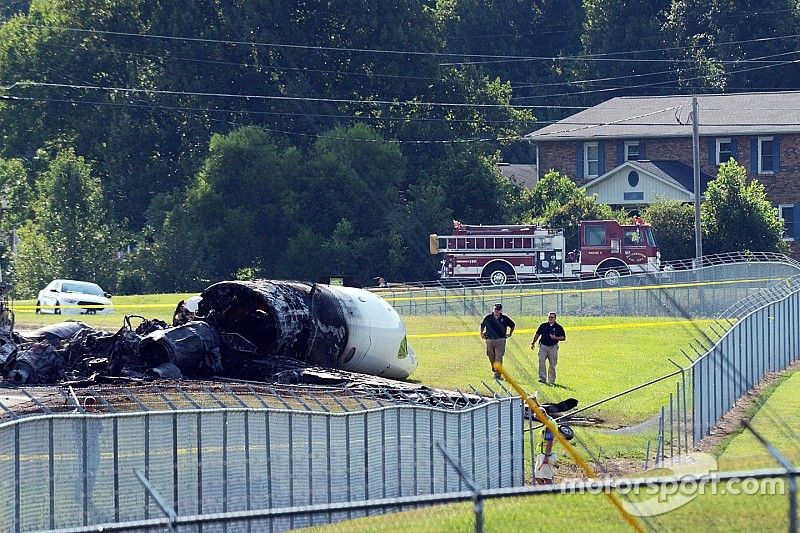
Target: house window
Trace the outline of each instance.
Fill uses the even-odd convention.
[[[794,214],[795,206],[792,204],[783,204],[778,206],[779,218],[784,222],[784,240],[790,241],[794,240],[795,231],[794,224],[795,226]]]
[[[584,176],[589,178],[599,177],[599,147],[598,143],[594,142],[592,143],[584,143]]]
[[[640,191],[641,192],[624,192],[623,195],[624,201],[643,201],[644,199],[644,193]]]
[[[758,140],[758,174],[770,174],[774,173],[774,141],[772,137],[760,137]]]
[[[624,144],[624,149],[625,151],[624,158],[626,161],[635,160],[639,160],[640,156],[640,143],[637,141],[626,141]]]
[[[716,164],[720,165],[726,162],[732,158],[732,144],[730,138],[725,138],[721,139],[716,139]]]
[[[585,227],[584,242],[586,246],[602,246],[606,244],[606,230],[605,226],[599,225],[590,225]]]
[[[630,171],[628,175],[628,182],[630,187],[635,188],[638,184],[640,180],[640,178],[638,172],[634,171]]]

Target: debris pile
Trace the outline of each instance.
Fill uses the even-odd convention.
[[[15,384],[56,384],[85,385],[159,379],[242,379],[287,384],[332,386],[364,391],[377,396],[387,390],[413,402],[439,405],[472,404],[479,398],[457,392],[445,391],[343,369],[355,352],[346,315],[354,312],[341,304],[329,287],[323,285],[260,280],[252,282],[221,282],[208,287],[189,311],[182,301],[174,313],[173,324],[136,315],[125,315],[123,326],[115,333],[95,329],[80,321],[67,321],[41,328],[24,337],[13,331],[13,325],[0,331],[0,372]],[[394,348],[393,358],[404,357],[407,350],[403,325],[401,350]]]

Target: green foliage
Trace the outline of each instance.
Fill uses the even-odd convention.
[[[523,197],[521,201],[525,211],[524,218],[529,221],[534,222],[541,219],[550,208],[566,204],[574,195],[578,194],[579,187],[573,180],[554,171],[550,171],[538,180],[533,188],[523,192]]]
[[[779,219],[777,211],[766,198],[763,184],[754,179],[748,183],[746,169],[734,160],[731,160],[720,166],[717,178],[709,182],[704,201],[701,207],[701,223],[703,231],[703,253],[708,254],[746,250],[759,251],[785,251],[785,244],[782,240],[783,224]]]
[[[115,293],[122,295],[139,295],[147,293],[148,289],[148,285],[147,281],[148,277],[147,272],[141,268],[122,266],[118,272]]]
[[[665,38],[662,28],[671,4],[671,0],[584,0],[585,15],[584,30],[582,38],[585,53],[595,55],[616,55],[623,54],[626,59],[630,58],[634,50],[653,50],[657,52],[648,54],[646,58],[658,58]],[[670,83],[675,77],[672,69],[664,69],[663,63],[647,61],[588,61],[586,65],[587,75],[592,78],[636,76],[648,84]],[[632,83],[630,89],[623,89],[614,92],[614,96],[629,94],[641,95],[640,83]],[[645,54],[639,53],[631,57],[641,57]]]
[[[608,205],[596,203],[596,195],[587,195],[583,189],[576,189],[567,202],[561,205],[551,205],[544,215],[543,220],[544,224],[550,227],[563,229],[565,238],[565,250],[573,250],[579,248],[580,241],[579,236],[579,223],[583,220],[608,220],[614,218],[614,213]]]
[[[105,213],[102,207],[102,197],[99,181],[92,176],[89,164],[72,150],[66,150],[57,154],[48,167],[39,177],[33,207],[34,217],[23,226],[19,233],[20,242],[18,255],[14,258],[19,292],[24,295],[41,288],[43,282],[55,278],[70,278],[97,282],[105,287],[113,289],[116,278],[113,256],[121,240],[115,228],[105,223]]]
[[[445,157],[433,165],[425,181],[438,183],[446,193],[447,206],[451,211],[454,218],[470,224],[499,224],[512,222],[520,216],[517,212],[509,210],[518,200],[522,192],[497,170],[497,156],[487,156],[464,147],[448,147]]]
[[[651,224],[655,238],[660,250],[663,260],[684,259],[694,257],[695,253],[694,232],[694,209],[692,205],[675,200],[660,199],[643,210],[642,217],[647,223]]]
[[[800,23],[800,10],[797,5],[780,0],[673,0],[666,20],[664,34],[669,44],[675,47],[669,55],[685,63],[674,71],[683,85],[712,88],[716,91],[725,91],[734,88],[767,88],[771,90],[796,89],[800,68],[795,62],[787,62],[768,69],[737,68],[737,62],[760,60],[767,56],[780,57],[793,53],[797,46],[789,39],[759,39],[765,36],[782,36],[795,34]]]

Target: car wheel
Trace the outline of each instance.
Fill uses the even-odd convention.
[[[41,314],[41,306],[40,301],[37,300],[35,308],[35,314]]]
[[[59,302],[56,302],[54,308],[54,314],[59,315],[61,314],[61,310]]]

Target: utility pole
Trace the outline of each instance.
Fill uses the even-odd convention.
[[[696,259],[700,259],[703,255],[700,213],[700,198],[701,194],[700,185],[700,174],[699,115],[697,97],[692,97],[692,138],[693,160],[694,198],[694,206],[696,253]]]

